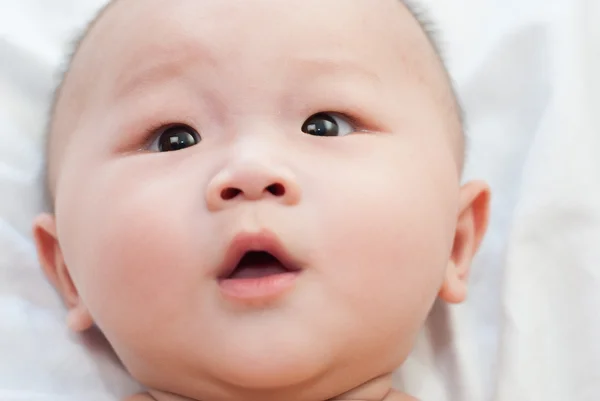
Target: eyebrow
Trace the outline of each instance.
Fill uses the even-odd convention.
[[[354,60],[338,60],[322,57],[320,58],[298,58],[291,61],[298,66],[308,71],[308,73],[303,73],[300,75],[318,76],[340,74],[348,76],[353,76],[368,80],[374,83],[381,84],[381,77]],[[297,74],[297,68],[294,68],[294,72]]]
[[[144,87],[151,86],[169,79],[185,75],[184,67],[175,63],[162,63],[155,63],[149,67],[129,73],[122,73],[115,81],[113,88],[115,98],[118,99],[129,96]]]
[[[127,96],[144,87],[154,85],[167,80],[187,75],[191,67],[195,68],[199,65],[211,65],[217,68],[218,61],[205,49],[198,50],[197,44],[191,50],[189,45],[180,50],[175,51],[171,49],[165,52],[160,52],[158,59],[146,67],[129,69],[125,67],[124,71],[133,71],[129,73],[121,73],[115,81],[115,94],[116,98]],[[297,57],[285,61],[281,67],[289,70],[286,74],[285,79],[290,82],[303,82],[308,77],[321,77],[329,75],[341,75],[356,78],[376,84],[381,84],[380,76],[362,65],[355,60],[338,59],[327,57]]]
[[[114,84],[116,98],[127,96],[136,91],[142,88],[169,80],[178,77],[186,76],[191,66],[197,66],[201,64],[216,64],[215,59],[208,50],[203,48],[199,49],[195,42],[194,44],[183,44],[174,49],[160,50],[162,49],[146,52],[152,54],[152,62],[148,65],[135,67],[135,61],[134,59],[129,63],[134,65],[133,68],[124,68],[117,78]]]

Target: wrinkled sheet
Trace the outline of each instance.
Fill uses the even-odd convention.
[[[466,178],[483,178],[491,184],[494,194],[490,232],[473,266],[470,301],[459,307],[436,306],[411,358],[397,374],[397,384],[424,401],[600,401],[600,170],[600,23],[600,2],[593,0],[428,0],[438,25],[446,58],[467,114],[469,149]],[[103,0],[0,0],[0,401],[25,401],[117,401],[139,388],[127,377],[98,335],[74,336],[64,327],[65,313],[60,301],[39,270],[30,234],[31,219],[42,206],[39,179],[43,129],[56,71],[72,37]]]

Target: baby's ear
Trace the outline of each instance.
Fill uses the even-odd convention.
[[[33,235],[37,250],[38,258],[44,272],[48,279],[61,295],[68,309],[67,323],[71,330],[77,332],[82,332],[87,330],[93,326],[93,320],[84,303],[83,303],[73,282],[68,268],[65,263],[57,234],[55,217],[50,214],[42,214],[35,219],[33,226]]]
[[[446,276],[439,295],[441,299],[447,302],[456,304],[465,301],[467,294],[467,285],[472,261],[481,243],[488,226],[491,193],[488,185],[482,182],[476,181],[464,185],[461,189],[460,197],[459,212],[452,253],[446,271]]]

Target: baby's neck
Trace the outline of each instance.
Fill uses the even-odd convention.
[[[327,401],[418,401],[411,397],[400,393],[392,389],[392,374],[387,374],[364,384],[346,393]],[[198,401],[167,394],[155,391],[151,391],[152,397],[145,400],[166,401]],[[140,398],[139,401],[145,401]],[[127,401],[134,401],[133,399]]]

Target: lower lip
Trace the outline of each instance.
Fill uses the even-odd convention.
[[[300,272],[288,272],[280,274],[257,278],[231,279],[224,279],[219,282],[220,289],[223,295],[230,299],[240,302],[246,302],[268,301],[279,297],[289,291],[295,284],[296,280],[299,276]]]

